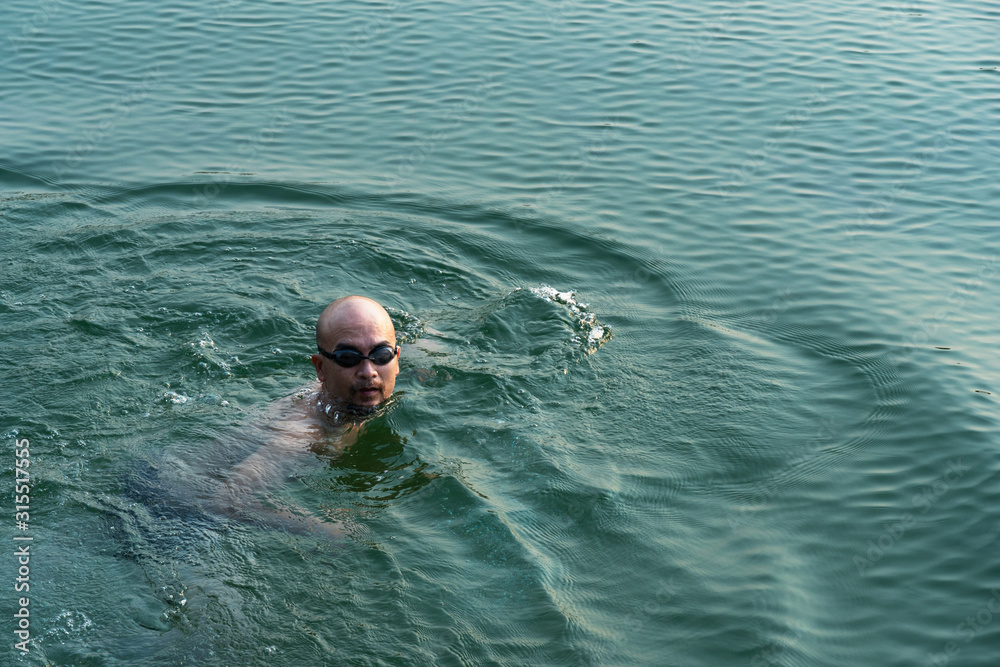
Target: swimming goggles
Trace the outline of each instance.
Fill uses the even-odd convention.
[[[355,350],[349,349],[338,349],[331,353],[325,350],[321,347],[317,347],[320,353],[342,367],[348,368],[356,366],[362,362],[362,360],[367,359],[377,366],[382,366],[392,361],[396,356],[398,352],[398,347],[393,347],[386,345],[382,345],[372,350],[370,354],[364,355]]]

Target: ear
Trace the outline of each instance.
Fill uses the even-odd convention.
[[[311,355],[311,360],[316,370],[318,379],[321,383],[325,381],[325,374],[322,366],[323,358],[319,353],[315,353]]]

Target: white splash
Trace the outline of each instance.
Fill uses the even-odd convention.
[[[584,345],[588,353],[592,353],[599,347],[611,339],[612,335],[609,329],[599,322],[595,314],[588,311],[589,304],[579,302],[574,291],[560,291],[546,284],[530,289],[532,293],[546,301],[567,305],[569,312],[574,316],[585,337],[574,336],[574,341]]]

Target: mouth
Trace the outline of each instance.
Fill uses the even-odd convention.
[[[360,387],[355,389],[356,394],[363,399],[381,398],[381,389],[377,386],[366,386],[364,387]]]

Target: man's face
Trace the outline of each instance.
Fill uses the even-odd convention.
[[[343,367],[331,359],[319,354],[313,354],[312,360],[317,372],[317,376],[331,399],[348,406],[365,407],[376,407],[391,396],[399,369],[398,354],[389,362],[383,365],[376,365],[369,359],[362,359],[360,363],[351,367]],[[322,348],[332,353],[338,350],[352,350],[367,356],[381,346],[397,347],[392,322],[381,308],[370,303],[359,301],[344,304],[327,330],[321,342]]]

